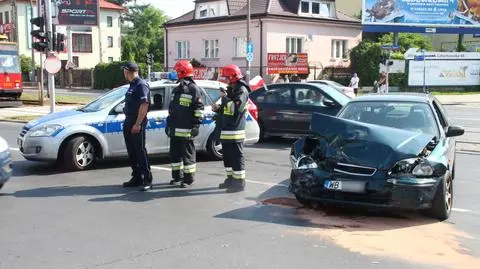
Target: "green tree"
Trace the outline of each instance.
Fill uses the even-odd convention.
[[[400,52],[405,53],[408,49],[413,47],[421,49],[425,49],[430,52],[433,48],[431,40],[427,37],[419,34],[411,33],[399,33],[399,40],[398,44],[400,47]],[[387,44],[393,44],[393,34],[391,33],[382,36],[379,41],[382,45]]]
[[[352,69],[357,73],[361,80],[360,80],[362,85],[373,85],[375,80],[378,80],[379,70],[379,64],[382,53],[382,51],[379,44],[368,40],[364,40],[359,43],[359,45],[353,48],[350,53],[351,65]]]
[[[163,42],[164,38],[163,25],[167,20],[166,15],[160,10],[150,5],[139,5],[135,4],[129,7],[129,11],[124,18],[124,20],[127,26],[124,29],[125,34],[122,40],[122,60],[133,61],[140,63],[145,63],[147,53],[154,53],[154,61],[157,63],[163,63],[164,59],[164,55]]]
[[[21,65],[21,69],[22,73],[28,73],[32,71],[32,58],[24,55],[21,55],[20,58]]]

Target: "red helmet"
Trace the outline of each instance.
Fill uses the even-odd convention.
[[[243,77],[242,73],[240,69],[237,65],[228,65],[224,67],[223,66],[221,73],[221,75],[222,77],[230,79],[230,83],[234,83]]]
[[[178,75],[178,77],[179,79],[187,77],[193,77],[194,75],[193,71],[193,67],[189,60],[180,60],[175,64],[174,68]]]

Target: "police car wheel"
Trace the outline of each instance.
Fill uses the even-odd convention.
[[[0,190],[4,185],[5,184],[0,184]]]
[[[221,160],[223,159],[222,146],[220,140],[213,138],[213,135],[211,135],[207,143],[207,152],[210,156],[211,157],[216,160]]]
[[[65,148],[64,153],[64,160],[65,164],[69,170],[85,170],[90,168],[93,166],[95,159],[95,146],[93,142],[89,139],[85,137],[81,136],[82,137],[76,137],[70,140]]]

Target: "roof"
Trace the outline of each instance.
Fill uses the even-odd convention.
[[[298,15],[298,11],[301,0],[256,0],[251,1],[250,12],[252,17],[258,17],[279,16],[287,18],[305,19],[313,21],[334,21],[360,24],[360,20],[349,16],[339,11],[336,12],[336,16],[333,18],[303,17]],[[225,16],[197,19],[194,19],[195,11],[193,10],[177,18],[171,20],[166,23],[165,26],[176,25],[184,25],[193,24],[200,21],[203,22],[216,22],[232,20],[233,18],[237,18],[241,19],[247,15],[247,0],[226,0],[231,15]],[[208,0],[197,0],[196,3],[202,3],[209,2]]]
[[[101,9],[105,9],[121,11],[125,11],[128,10],[124,7],[114,3],[109,2],[105,0],[99,0],[99,4]],[[11,0],[0,0],[0,3],[4,2],[8,2],[10,5]],[[30,2],[30,0],[15,0],[18,2]],[[33,2],[36,2],[36,0],[33,0]]]
[[[376,93],[363,95],[357,97],[350,102],[354,102],[377,101],[388,102],[396,102],[400,101],[407,102],[411,102],[428,103],[433,98],[432,95],[426,93],[398,92],[381,94]]]

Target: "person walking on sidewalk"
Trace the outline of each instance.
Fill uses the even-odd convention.
[[[355,97],[358,93],[359,83],[360,80],[358,76],[357,77],[357,73],[354,73],[353,76],[350,81],[349,87],[352,87],[354,91]]]
[[[224,165],[226,173],[226,180],[218,186],[221,190],[227,188],[227,192],[237,192],[245,190],[245,164],[243,152],[244,141],[246,136],[245,132],[248,98],[250,90],[248,83],[243,78],[240,68],[235,65],[228,65],[222,69],[222,77],[228,85],[226,92],[222,92],[221,106],[213,105],[213,110],[221,115],[221,127],[220,138],[222,145]]]
[[[141,191],[146,191],[152,188],[152,176],[145,146],[147,121],[147,114],[149,109],[150,99],[150,88],[146,81],[140,78],[138,74],[139,68],[137,64],[130,62],[123,66],[124,74],[125,78],[129,81],[130,86],[125,96],[125,103],[124,112],[126,117],[123,127],[123,133],[128,155],[130,165],[132,169],[132,178],[127,182],[123,183],[123,187],[136,187],[141,186]]]
[[[204,114],[204,106],[200,89],[193,80],[193,66],[188,60],[181,60],[176,63],[174,68],[177,73],[180,83],[173,91],[173,99],[170,103],[169,110],[169,115],[167,119],[166,135],[170,137],[170,155],[173,180],[169,184],[181,183],[180,187],[184,188],[194,182],[194,175],[196,171],[196,151],[194,143],[194,139],[198,135],[200,126],[202,122]]]

